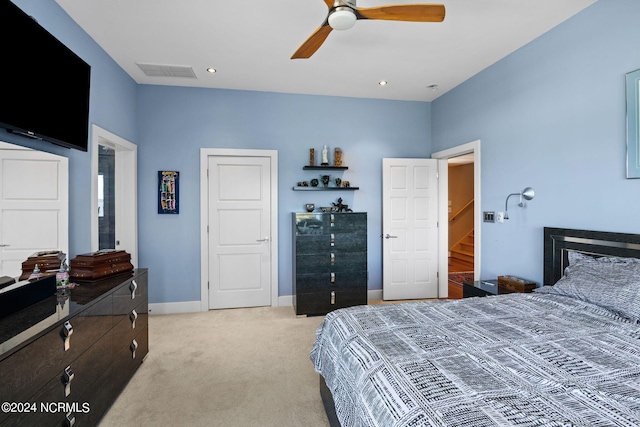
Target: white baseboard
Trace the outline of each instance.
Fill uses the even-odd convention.
[[[284,296],[278,296],[278,306],[293,306],[293,295],[286,295]],[[383,296],[383,292],[380,288],[380,290],[368,290],[367,295],[367,300],[382,300]]]
[[[279,296],[278,299],[278,306],[280,307],[289,306],[293,306],[293,295],[287,295],[283,296]]]
[[[382,300],[383,298],[383,292],[380,288],[380,290],[368,290],[367,295],[368,300]]]
[[[200,301],[189,301],[185,302],[153,303],[149,303],[149,314],[153,315],[172,314],[198,312],[202,311],[202,305]],[[293,295],[285,295],[283,296],[279,296],[277,302],[277,306],[282,307],[293,306]],[[368,300],[382,300],[382,290],[369,290],[367,294]]]
[[[152,315],[187,313],[198,312],[202,311],[200,301],[188,301],[186,302],[155,303],[149,303],[149,314]]]

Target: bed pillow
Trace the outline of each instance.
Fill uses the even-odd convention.
[[[542,293],[549,293],[567,296],[586,301],[615,312],[620,315],[636,322],[640,322],[640,260],[633,258],[609,257],[593,257],[575,252],[569,252],[569,266],[565,271],[565,275],[552,287],[545,286],[538,291]]]

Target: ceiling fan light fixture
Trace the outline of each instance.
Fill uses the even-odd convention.
[[[347,7],[338,7],[329,15],[328,20],[329,25],[335,30],[346,30],[352,28],[355,24],[357,18],[353,10]]]

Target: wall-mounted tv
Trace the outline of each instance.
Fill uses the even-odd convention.
[[[0,55],[2,59],[0,66],[0,126],[11,132],[33,138],[45,140],[66,147],[87,151],[90,79],[90,66],[9,0],[0,0]]]

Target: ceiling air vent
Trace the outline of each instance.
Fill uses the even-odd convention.
[[[197,78],[193,69],[189,66],[164,65],[156,64],[149,64],[137,63],[137,64],[147,76],[154,77],[169,77],[192,78]]]

